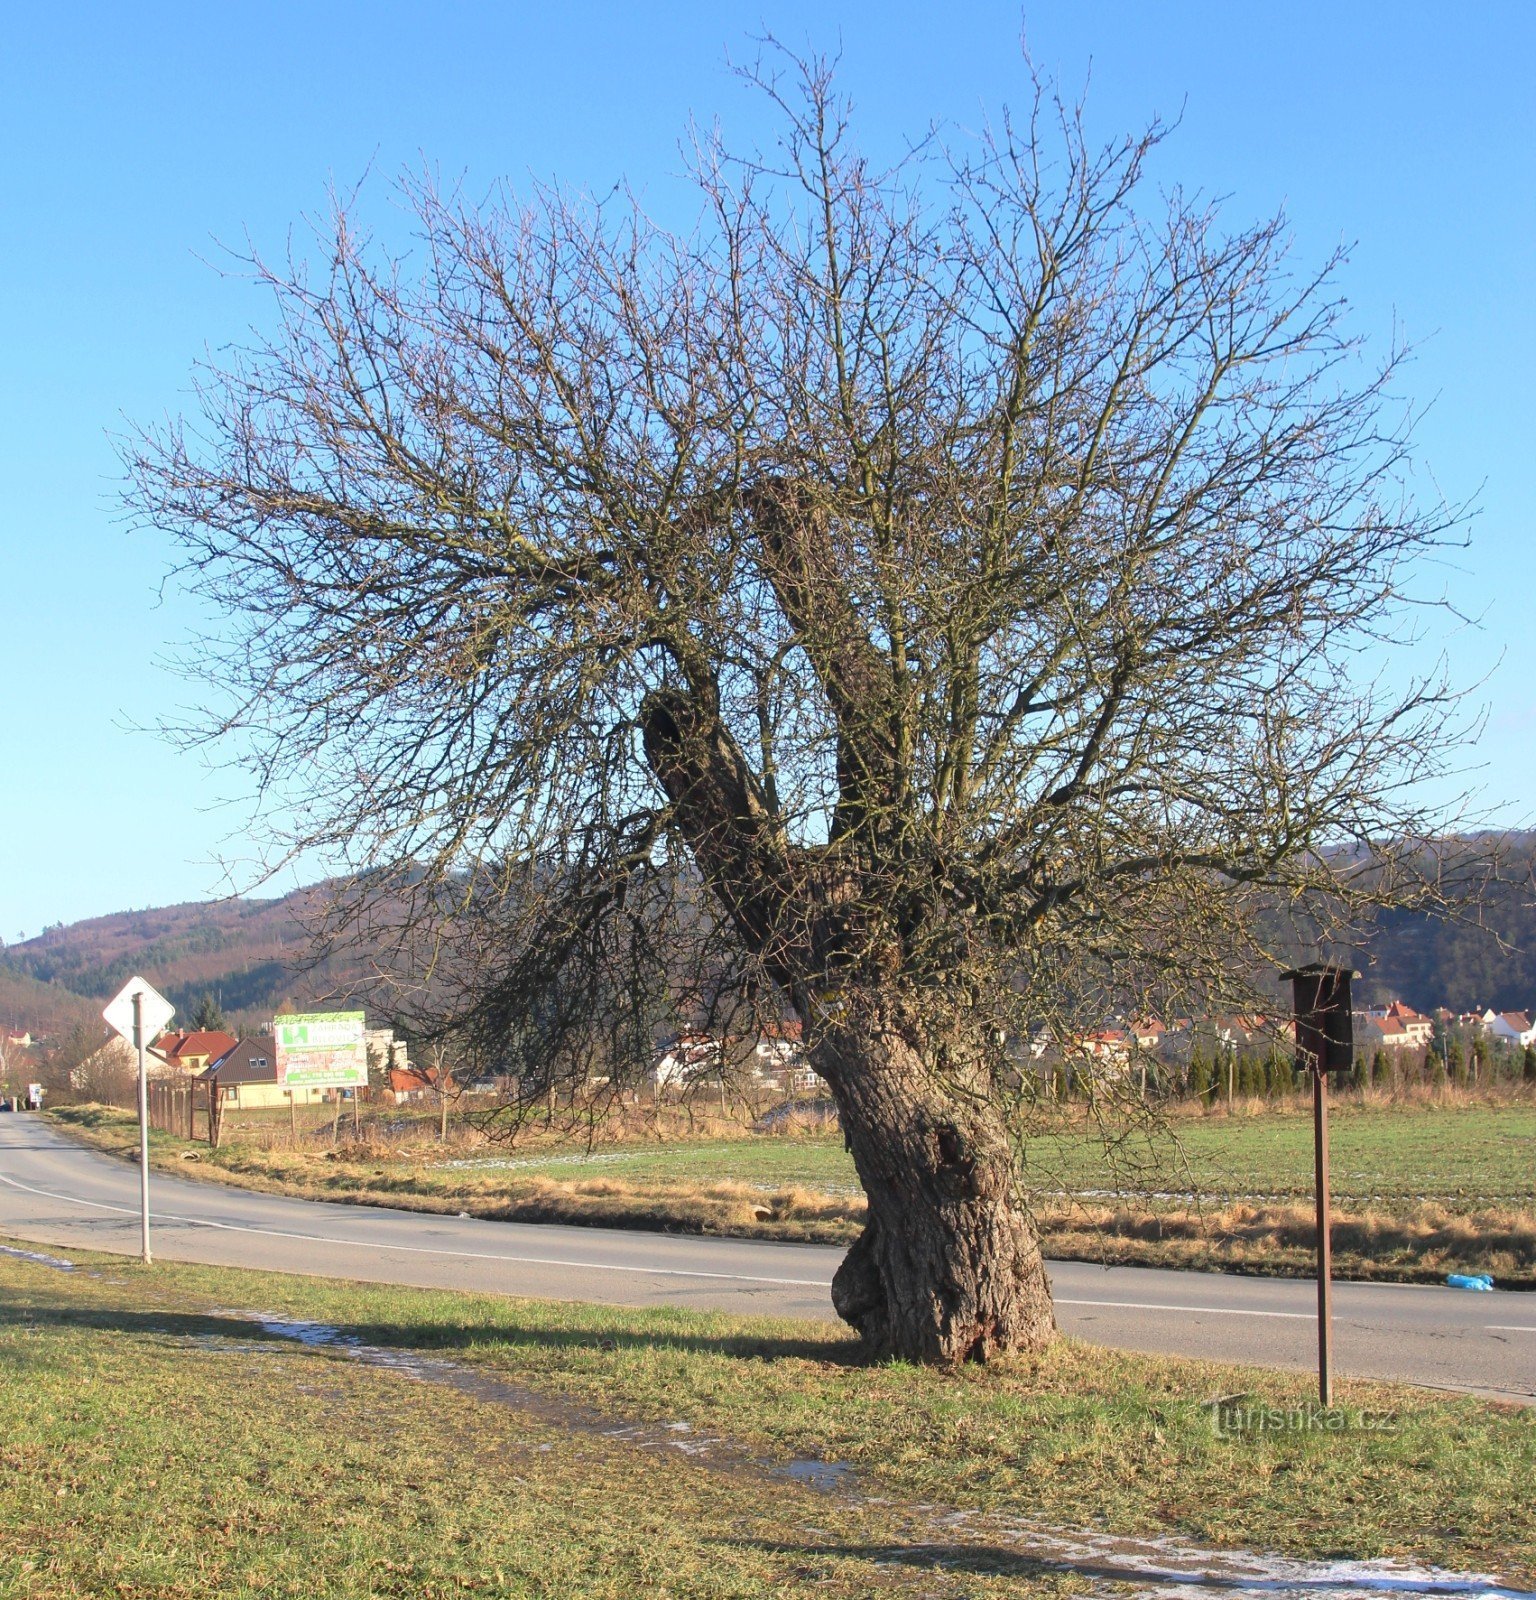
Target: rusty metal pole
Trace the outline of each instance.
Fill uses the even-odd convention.
[[[1331,1223],[1330,1214],[1327,1075],[1320,1062],[1314,1069],[1314,1129],[1315,1161],[1319,1392],[1322,1407],[1332,1406],[1331,1337]]]

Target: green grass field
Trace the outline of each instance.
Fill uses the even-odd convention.
[[[1464,1203],[1536,1206],[1536,1105],[1359,1106],[1346,1102],[1335,1108],[1331,1121],[1333,1191],[1340,1199],[1380,1204],[1425,1199]],[[1312,1126],[1309,1112],[1265,1110],[1251,1116],[1180,1118],[1159,1135],[1130,1137],[1110,1149],[1091,1132],[1038,1134],[1025,1146],[1025,1177],[1044,1190],[1089,1193],[1106,1189],[1196,1190],[1213,1201],[1306,1198],[1312,1190]],[[796,1185],[839,1194],[860,1193],[856,1173],[839,1137],[760,1138],[502,1152],[447,1157],[440,1165],[416,1151],[418,1163],[447,1172],[540,1174],[563,1179],[598,1176],[635,1182],[732,1180],[771,1186]]]
[[[852,1342],[837,1327],[452,1295],[66,1253],[73,1272],[0,1253],[0,1596],[40,1600],[80,1596],[181,1597],[550,1596],[1067,1595],[1101,1587],[1082,1567],[1151,1558],[1121,1540],[1170,1537],[1196,1546],[1312,1558],[1384,1557],[1494,1573],[1510,1584],[1536,1578],[1536,1526],[1527,1514],[1536,1458],[1536,1411],[1364,1382],[1343,1384],[1335,1428],[1220,1432],[1207,1401],[1236,1393],[1281,1412],[1303,1406],[1311,1391],[1305,1376],[1126,1355],[1064,1342],[1043,1358],[953,1374],[856,1363]],[[375,1349],[392,1369],[262,1333],[248,1312],[323,1322]],[[850,1469],[820,1488],[789,1471],[795,1462]]]

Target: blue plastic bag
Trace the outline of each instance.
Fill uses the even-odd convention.
[[[1493,1291],[1493,1278],[1486,1274],[1468,1274],[1452,1273],[1447,1276],[1446,1282],[1450,1286],[1462,1289],[1481,1291]]]

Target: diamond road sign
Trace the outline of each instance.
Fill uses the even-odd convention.
[[[174,1007],[142,978],[134,976],[104,1009],[102,1015],[109,1025],[130,1044],[135,1044],[133,996],[140,994],[140,1019],[143,1032],[143,1042],[146,1046],[161,1033],[174,1015]]]

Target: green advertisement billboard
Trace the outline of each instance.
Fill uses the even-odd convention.
[[[367,1064],[364,1011],[278,1015],[273,1020],[277,1081],[298,1087],[342,1088],[367,1086]]]

